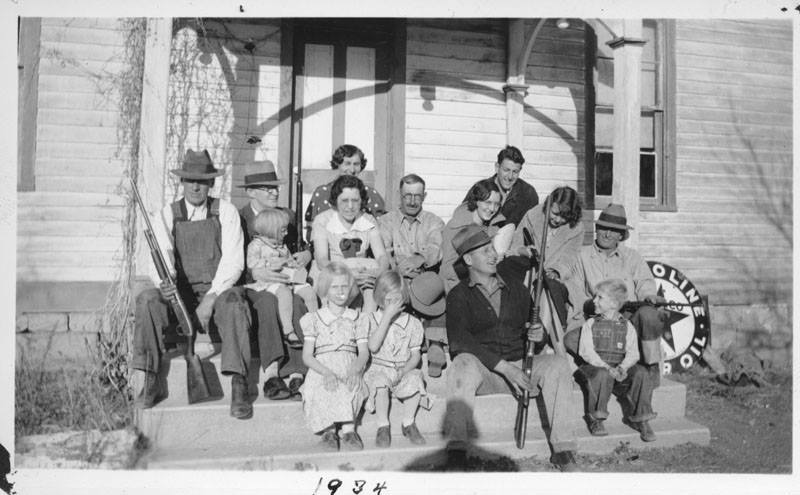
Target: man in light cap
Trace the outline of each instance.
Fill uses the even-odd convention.
[[[570,422],[579,416],[572,403],[572,375],[567,359],[553,354],[539,354],[534,358],[531,378],[522,369],[526,337],[536,344],[535,350],[541,351],[545,345],[545,334],[541,324],[529,325],[531,294],[519,280],[504,280],[497,275],[498,257],[490,238],[479,225],[468,225],[455,234],[452,243],[461,261],[467,266],[468,278],[463,280],[450,291],[446,300],[446,324],[452,362],[447,378],[449,392],[445,428],[448,439],[448,462],[452,468],[462,467],[466,457],[469,424],[476,394],[511,393],[517,395],[525,388],[534,396],[541,393],[550,426],[549,439],[553,453],[550,461],[563,471],[572,471],[576,469],[575,457],[576,443]]]
[[[622,205],[611,204],[601,212],[596,222],[596,240],[591,245],[582,247],[576,260],[562,276],[569,291],[570,299],[575,305],[567,321],[567,332],[564,338],[565,348],[577,356],[580,330],[586,319],[594,315],[594,304],[595,288],[600,282],[611,279],[620,279],[624,281],[628,294],[637,300],[651,303],[664,302],[664,298],[657,294],[657,285],[647,264],[638,252],[620,244],[627,239],[632,228],[627,223],[626,213]],[[623,315],[631,321],[638,333],[641,360],[628,370],[629,386],[627,396],[633,407],[632,413],[624,420],[638,431],[643,441],[655,441],[655,434],[648,422],[656,416],[651,407],[653,390],[658,386],[660,379],[659,363],[662,358],[660,341],[666,327],[665,314],[654,307],[645,305],[633,312],[623,310]]]
[[[221,370],[223,374],[231,376],[231,415],[239,419],[246,419],[252,416],[252,407],[247,394],[245,354],[239,343],[248,340],[251,321],[250,312],[242,290],[234,285],[240,277],[244,266],[243,236],[238,213],[234,205],[227,201],[209,196],[216,177],[224,174],[224,170],[216,169],[207,151],[195,152],[190,149],[186,154],[181,168],[170,171],[181,179],[183,197],[163,208],[158,216],[153,219],[153,228],[161,246],[174,268],[176,284],[162,282],[154,272],[153,279],[160,288],[145,290],[136,297],[135,327],[132,368],[144,372],[144,386],[136,401],[137,407],[150,408],[166,396],[157,376],[161,367],[165,344],[164,333],[176,319],[167,301],[176,293],[180,294],[189,311],[195,313],[203,331],[217,330],[222,341]]]

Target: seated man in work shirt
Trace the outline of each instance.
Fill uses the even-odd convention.
[[[451,290],[447,297],[447,332],[453,361],[447,377],[448,397],[445,431],[448,437],[448,462],[452,465],[462,464],[466,456],[468,429],[476,393],[480,388],[481,394],[502,393],[519,393],[525,388],[534,396],[541,393],[550,426],[549,439],[553,453],[550,461],[563,471],[576,470],[574,454],[576,443],[570,422],[580,414],[574,410],[572,398],[572,373],[567,359],[553,354],[539,354],[534,358],[531,378],[522,369],[526,334],[534,342],[542,343],[545,338],[543,327],[538,323],[527,332],[531,301],[530,293],[520,281],[501,279],[496,273],[497,255],[490,238],[480,226],[469,225],[457,233],[453,240],[453,245],[468,271],[468,277]]]

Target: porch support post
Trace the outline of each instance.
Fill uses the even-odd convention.
[[[165,163],[167,134],[167,107],[172,26],[172,18],[148,18],[145,47],[144,75],[142,91],[139,154],[139,188],[147,209],[152,213],[158,212],[164,204],[165,196],[164,177],[171,165]],[[150,256],[148,251],[144,246],[143,236],[139,236],[136,261],[136,274],[141,276],[149,273]],[[139,230],[143,222],[139,221]]]
[[[612,201],[623,205],[627,213],[628,223],[634,227],[626,244],[634,248],[638,246],[639,196],[640,158],[641,82],[641,65],[642,47],[646,41],[642,37],[642,19],[626,19],[621,21],[621,29],[616,31],[621,34],[607,43],[614,51],[614,124]]]
[[[513,19],[508,21],[508,37],[507,80],[503,88],[506,100],[506,143],[522,149],[523,132],[524,100],[528,87],[525,83],[525,67],[520,67],[520,63],[525,59],[525,19]]]

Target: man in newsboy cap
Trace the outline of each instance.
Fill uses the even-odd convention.
[[[132,368],[144,372],[144,386],[135,403],[139,408],[150,408],[167,396],[158,377],[165,348],[165,331],[175,319],[168,301],[177,291],[190,311],[194,311],[204,332],[216,328],[222,340],[221,373],[231,376],[231,416],[241,419],[252,417],[252,406],[248,398],[246,375],[250,360],[249,333],[251,322],[250,313],[241,288],[235,287],[244,267],[243,236],[238,212],[231,202],[208,196],[216,178],[225,172],[215,167],[207,151],[195,152],[189,149],[180,168],[170,171],[181,180],[183,197],[164,207],[153,220],[154,233],[173,268],[176,284],[162,282],[157,275],[153,277],[159,288],[142,291],[136,299],[134,346]]]
[[[530,378],[522,369],[526,337],[536,344],[535,349],[542,350],[546,344],[542,324],[528,325],[532,297],[521,281],[515,279],[503,280],[497,273],[498,256],[491,239],[484,229],[477,225],[468,225],[456,233],[452,242],[460,261],[467,266],[468,276],[448,293],[446,301],[446,324],[452,362],[447,378],[448,397],[445,430],[448,437],[447,451],[450,468],[462,468],[466,455],[469,423],[476,394],[507,393],[517,394],[526,388],[533,396],[541,394],[550,425],[549,439],[553,453],[550,461],[562,471],[576,470],[575,456],[576,442],[570,423],[581,415],[574,409],[572,398],[572,373],[567,359],[558,355],[541,353],[535,357]]]

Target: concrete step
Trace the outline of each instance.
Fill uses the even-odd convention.
[[[361,452],[325,452],[319,444],[319,437],[308,432],[291,436],[264,438],[254,431],[248,442],[222,445],[214,444],[198,446],[191,437],[180,447],[159,448],[143,457],[140,462],[141,468],[154,469],[276,470],[428,470],[445,463],[445,440],[435,434],[426,434],[427,444],[420,447],[411,444],[394,428],[391,448],[375,448],[373,432],[361,432],[365,447]],[[659,418],[650,422],[658,438],[655,442],[646,443],[641,441],[637,432],[615,420],[609,420],[606,424],[609,435],[605,437],[591,437],[584,426],[576,431],[579,453],[609,453],[626,441],[632,449],[667,447],[689,442],[707,446],[711,438],[707,428],[682,418]],[[517,449],[513,437],[513,423],[505,427],[485,432],[470,445],[468,455],[488,459],[507,457],[513,460],[532,456],[547,459],[550,454],[544,433],[540,428],[529,429],[525,449]]]
[[[196,447],[238,445],[251,441],[275,441],[309,434],[304,419],[301,402],[292,401],[274,401],[265,399],[260,390],[253,388],[254,417],[248,420],[237,420],[229,416],[230,394],[230,378],[222,377],[221,382],[227,393],[218,399],[188,406],[185,397],[185,378],[178,384],[174,378],[170,379],[170,391],[173,395],[152,409],[137,411],[137,426],[158,448],[169,448],[189,442]],[[508,393],[475,397],[474,422],[479,431],[484,432],[513,427],[518,403]],[[446,412],[446,391],[444,379],[431,379],[428,389],[433,402],[431,410],[420,409],[417,415],[417,424],[422,433],[439,435]],[[660,418],[683,418],[685,410],[685,385],[664,379],[654,393],[653,405]],[[574,422],[583,428],[584,396],[579,387],[574,385],[572,399],[576,413]],[[358,430],[369,436],[374,436],[377,426],[374,414],[364,413]],[[609,423],[621,421],[622,412],[620,403],[613,397],[609,404]],[[541,430],[536,402],[532,401],[529,413],[529,430]],[[402,403],[393,400],[389,418],[393,425],[399,425],[402,417]],[[173,359],[171,365],[170,375],[185,377],[185,360]]]

